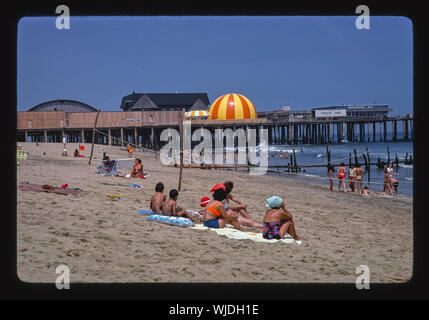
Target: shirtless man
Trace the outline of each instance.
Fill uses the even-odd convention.
[[[339,184],[338,189],[340,192],[341,183],[343,183],[344,191],[345,192],[347,192],[345,181],[345,175],[347,170],[346,170],[344,162],[342,162],[341,161],[340,166],[337,171],[337,177],[339,180]]]
[[[290,212],[285,208],[285,204],[281,198],[276,196],[272,196],[266,200],[268,209],[264,217],[264,222],[262,232],[263,238],[268,239],[282,239],[288,232],[300,245],[301,238],[297,235],[295,230],[293,218]]]
[[[356,186],[358,194],[362,195],[363,193],[363,181],[364,169],[360,167],[362,166],[359,164],[358,164],[355,170],[356,180]]]
[[[162,210],[163,215],[167,216],[188,217],[186,210],[182,208],[177,206],[178,192],[176,189],[172,189],[169,193],[169,199],[165,201]]]
[[[155,194],[151,197],[151,201],[150,206],[151,210],[156,213],[162,215],[162,210],[166,197],[164,193],[163,195],[164,187],[164,186],[162,182],[160,182],[156,185],[155,190]]]

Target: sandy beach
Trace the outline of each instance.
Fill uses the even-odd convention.
[[[127,151],[114,146],[95,145],[92,163],[88,166],[91,144],[85,144],[84,158],[74,158],[72,154],[79,145],[67,143],[68,157],[60,156],[64,146],[59,143],[21,143],[23,149],[31,154],[27,163],[17,167],[17,184],[25,181],[36,184],[47,184],[58,187],[65,183],[71,188],[79,188],[85,191],[78,196],[39,192],[17,191],[17,274],[22,281],[34,283],[54,283],[57,276],[55,269],[60,263],[70,266],[70,283],[150,283],[154,282],[181,283],[247,282],[284,283],[355,283],[357,266],[364,265],[369,266],[371,283],[395,283],[408,281],[412,277],[413,257],[413,199],[405,196],[394,197],[375,194],[365,197],[350,193],[330,192],[328,183],[324,186],[290,177],[268,176],[252,176],[243,171],[183,169],[182,190],[179,194],[178,204],[187,209],[198,210],[201,197],[211,195],[209,191],[213,185],[229,180],[234,182],[233,195],[248,205],[248,213],[261,223],[265,212],[264,200],[272,195],[281,196],[294,217],[297,234],[303,238],[302,245],[281,243],[266,244],[248,240],[235,240],[218,235],[214,232],[189,229],[147,221],[144,216],[138,214],[138,209],[149,209],[150,198],[157,182],[165,184],[165,193],[178,186],[179,168],[163,166],[150,152],[135,152],[134,156],[142,159],[145,171],[151,176],[146,179],[96,175],[96,167],[105,151],[112,159],[127,158]],[[121,194],[121,200],[110,200],[107,194]],[[128,187],[131,183],[141,184],[142,189]]]

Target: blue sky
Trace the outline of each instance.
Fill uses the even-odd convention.
[[[258,111],[275,110],[287,105],[298,111],[312,107],[347,104],[389,104],[396,114],[412,113],[413,107],[413,39],[412,21],[403,17],[370,17],[370,30],[358,30],[355,26],[356,16],[340,17],[233,17],[74,17],[71,11],[70,30],[56,30],[54,17],[27,17],[20,20],[18,25],[17,62],[17,111],[23,111],[42,102],[59,98],[78,100],[106,111],[118,111],[122,96],[135,92],[207,92],[211,103],[220,95],[233,92],[243,94],[253,102]]]

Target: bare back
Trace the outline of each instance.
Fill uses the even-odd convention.
[[[160,192],[156,192],[151,198],[151,202],[150,206],[151,210],[158,213],[162,213],[162,209],[165,201],[166,200],[166,196],[162,193]]]

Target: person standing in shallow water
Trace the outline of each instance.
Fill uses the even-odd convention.
[[[340,192],[341,183],[343,183],[344,191],[344,192],[348,192],[347,191],[345,180],[345,175],[347,170],[346,170],[344,162],[341,162],[339,167],[337,171],[337,177],[339,180],[339,184],[338,189]]]
[[[351,190],[351,192],[354,192],[355,190],[355,178],[356,180],[355,168],[353,164],[350,164],[348,179],[349,183],[349,186]]]
[[[333,189],[333,177],[335,169],[332,165],[328,166],[328,173],[330,186],[330,190],[332,193]]]

